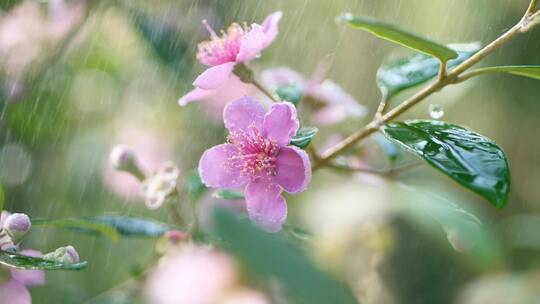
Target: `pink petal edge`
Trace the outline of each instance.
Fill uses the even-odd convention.
[[[231,76],[233,72],[234,67],[236,63],[234,62],[228,62],[220,65],[214,66],[209,68],[196,78],[193,85],[202,89],[207,90],[215,89],[219,87],[225,83]]]
[[[276,164],[277,168],[276,182],[286,191],[290,193],[297,193],[305,190],[311,179],[312,172],[309,157],[305,151],[297,147],[291,146],[287,147],[281,147]]]
[[[275,232],[279,231],[286,220],[287,214],[287,205],[285,199],[281,194],[281,190],[279,186],[267,180],[260,179],[255,181],[251,181],[247,186],[245,190],[246,206],[248,213],[253,222],[260,226],[261,228],[270,232]]]

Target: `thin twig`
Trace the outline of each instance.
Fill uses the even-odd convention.
[[[531,15],[536,11],[537,3],[538,5],[538,0],[532,0],[528,8],[526,15]]]
[[[261,84],[256,80],[252,78],[251,82],[255,87],[265,95],[270,98],[273,102],[278,102],[278,101],[273,94],[272,94]]]

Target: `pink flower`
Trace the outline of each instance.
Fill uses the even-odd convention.
[[[9,281],[0,284],[0,299],[9,299],[9,303],[16,304],[28,304],[32,303],[30,294],[26,286],[43,285],[45,282],[45,276],[43,271],[35,270],[26,270],[10,269],[11,277]],[[30,250],[25,250],[20,253],[22,254],[35,257],[41,256],[40,251]]]
[[[285,221],[287,213],[286,201],[281,194],[283,190],[292,193],[298,193],[305,189],[311,178],[311,164],[308,156],[302,149],[288,145],[300,126],[295,107],[287,102],[273,104],[271,109],[267,114],[256,100],[246,96],[227,105],[223,114],[225,126],[229,131],[228,143],[216,146],[208,150],[202,155],[199,165],[199,172],[202,180],[208,187],[230,189],[238,189],[245,186],[246,208],[250,217],[261,226],[270,231],[278,231]]]
[[[231,78],[235,65],[242,63],[247,63],[259,56],[262,50],[269,46],[277,36],[278,32],[278,25],[283,13],[278,11],[267,16],[261,25],[254,23],[249,27],[245,26],[243,27],[236,23],[231,24],[226,32],[223,33],[221,37],[204,21],[203,22],[211,35],[211,39],[200,43],[198,47],[197,60],[209,68],[196,78],[193,84],[196,88],[178,100],[179,104],[183,106],[193,101],[203,99],[214,94],[216,90],[226,83]]]
[[[215,303],[229,291],[234,289],[239,279],[239,275],[237,267],[233,259],[224,253],[216,250],[205,247],[191,246],[186,246],[163,257],[158,264],[149,275],[146,287],[146,293],[149,303],[160,304],[194,303],[203,304]]]
[[[361,118],[366,115],[367,109],[362,105],[352,96],[346,92],[336,83],[329,79],[323,79],[325,72],[320,67],[311,78],[306,80],[299,74],[286,66],[264,70],[261,76],[263,83],[274,90],[283,85],[296,85],[301,88],[303,96],[312,98],[322,103],[322,107],[314,112],[312,117],[315,123],[322,125],[334,124],[342,121],[349,117],[356,118]]]

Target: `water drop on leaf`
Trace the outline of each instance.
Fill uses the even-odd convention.
[[[430,104],[429,107],[429,114],[431,118],[436,119],[441,119],[444,115],[444,110],[441,105],[435,104]]]

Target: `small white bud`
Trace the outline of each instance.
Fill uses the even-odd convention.
[[[64,263],[70,264],[79,262],[79,256],[77,252],[73,246],[64,246],[66,247],[61,247],[52,252],[48,253],[43,256],[43,259],[48,260]]]
[[[113,148],[109,156],[109,162],[113,168],[119,171],[124,171],[130,173],[140,180],[144,180],[144,175],[138,166],[136,156],[134,152],[128,147],[124,145],[118,145]]]

